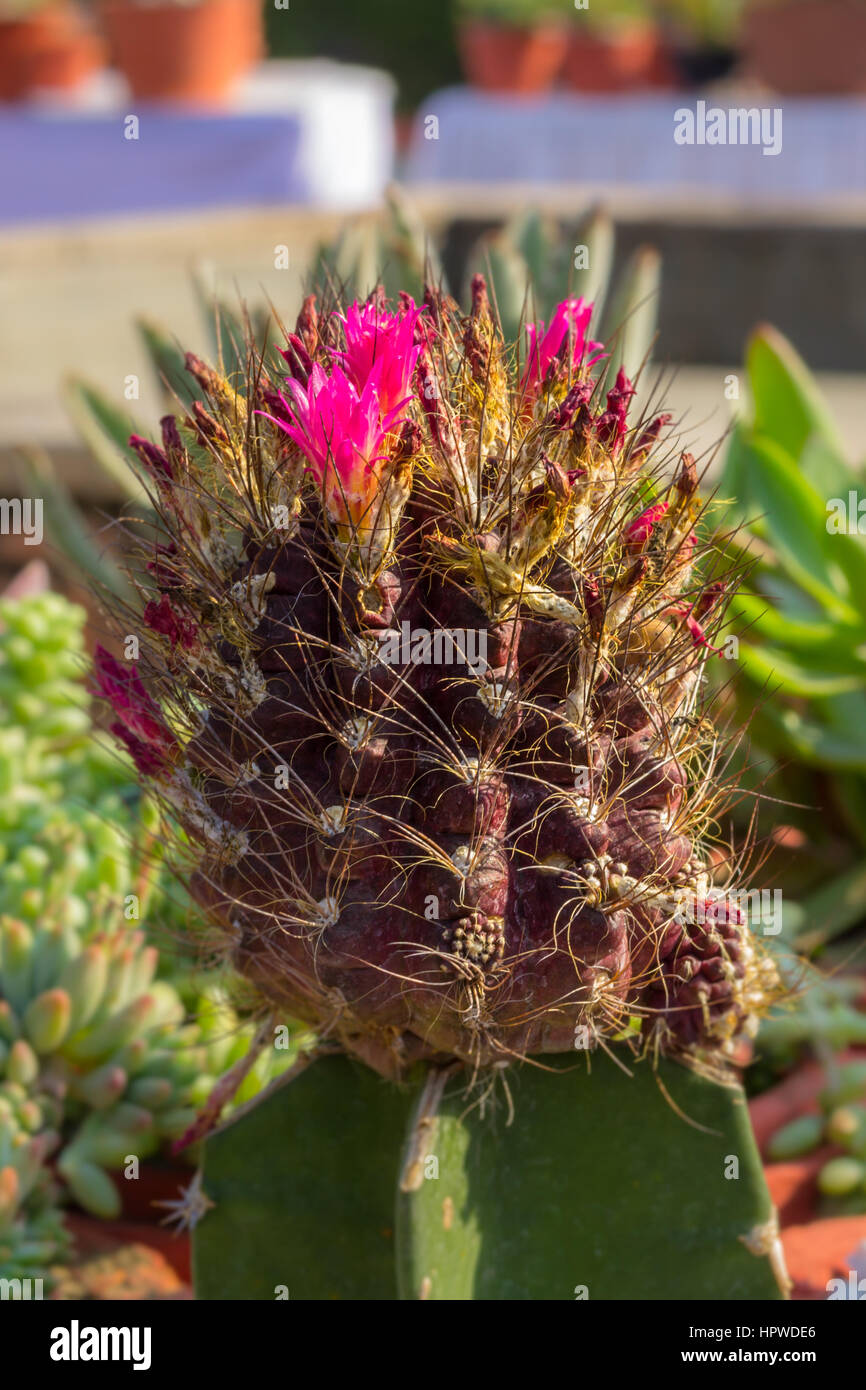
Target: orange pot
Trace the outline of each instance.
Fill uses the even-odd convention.
[[[101,40],[84,27],[75,11],[57,4],[22,20],[10,21],[0,20],[0,101],[20,100],[36,90],[69,90],[75,88],[105,61],[105,47]]]
[[[140,5],[131,0],[121,4],[110,0],[102,8],[103,21],[116,66],[124,73],[133,95],[137,99],[213,105],[224,102],[247,71],[261,58],[264,49],[260,0],[203,0],[199,3]]]
[[[744,17],[742,44],[747,72],[780,93],[811,95],[866,92],[866,8],[861,0],[793,0],[787,4],[748,7]]]
[[[555,21],[540,23],[531,27],[514,27],[480,20],[466,22],[458,27],[458,46],[464,70],[470,83],[481,90],[528,95],[538,94],[549,89],[559,74],[568,44],[568,27]]]
[[[573,28],[564,67],[564,78],[567,85],[580,92],[613,92],[675,86],[676,80],[674,63],[658,29],[639,23],[605,33]]]

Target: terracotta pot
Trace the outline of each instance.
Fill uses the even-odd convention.
[[[126,1222],[158,1224],[167,1213],[153,1203],[176,1199],[180,1196],[180,1189],[188,1187],[195,1174],[195,1169],[188,1164],[165,1158],[153,1158],[142,1163],[138,1180],[125,1179],[120,1173],[110,1174],[122,1201],[122,1217]]]
[[[84,1273],[82,1265],[133,1247],[140,1252],[156,1252],[157,1258],[151,1263],[144,1261],[138,1276],[144,1275],[152,1286],[156,1282],[162,1286],[159,1293],[141,1288],[134,1293],[139,1298],[175,1295],[180,1287],[191,1283],[191,1242],[188,1233],[176,1234],[164,1227],[126,1221],[106,1221],[72,1210],[64,1213],[64,1225],[74,1241],[74,1257],[70,1270],[71,1282]],[[100,1293],[97,1287],[91,1287],[89,1297],[119,1297],[110,1287]],[[91,1277],[85,1282],[97,1286],[97,1278]],[[94,1275],[97,1270],[91,1265]]]
[[[866,92],[866,7],[861,0],[790,0],[786,4],[750,5],[744,17],[742,43],[748,74],[780,92],[807,95]]]
[[[103,42],[85,28],[75,11],[63,5],[53,5],[24,19],[13,21],[0,20],[0,101],[19,100],[38,90],[69,90],[75,88],[103,64],[106,54]]]
[[[458,27],[458,46],[464,71],[470,84],[484,91],[530,95],[539,94],[549,89],[559,74],[568,44],[569,29],[556,21],[538,23],[531,27],[515,27],[479,20],[466,22]]]
[[[190,4],[138,4],[131,0],[124,3],[108,0],[102,7],[103,20],[115,63],[124,74],[135,99],[211,105],[223,103],[249,69],[259,60],[264,50],[260,0],[204,0]]]
[[[564,65],[564,79],[568,86],[580,92],[619,92],[649,88],[671,87],[676,84],[675,64],[660,31],[653,25],[636,24],[603,32],[594,32],[578,27],[573,29]]]

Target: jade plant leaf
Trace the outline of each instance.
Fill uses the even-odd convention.
[[[437,1300],[709,1299],[730,1300],[782,1298],[769,1254],[774,1216],[741,1089],[718,1085],[670,1062],[655,1071],[647,1062],[626,1075],[610,1058],[594,1053],[589,1075],[583,1061],[544,1058],[545,1071],[529,1067],[508,1074],[515,1114],[510,1126],[501,1094],[494,1114],[484,1113],[457,1087],[443,1099],[428,1148],[438,1161],[438,1176],[424,1179],[400,1198],[397,1232],[401,1297]]]

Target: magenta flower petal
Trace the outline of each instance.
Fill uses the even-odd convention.
[[[528,343],[527,360],[520,384],[525,395],[532,399],[540,390],[552,365],[557,362],[573,373],[590,369],[604,354],[602,344],[587,339],[586,335],[592,318],[594,305],[585,303],[582,298],[569,298],[556,307],[548,326],[542,321],[537,324],[528,325],[526,331]],[[571,339],[571,361],[566,360],[566,351]]]
[[[119,661],[100,645],[96,647],[94,665],[98,694],[110,704],[120,723],[131,736],[149,746],[155,755],[163,755],[162,762],[166,763],[177,751],[177,742],[167,725],[158,704],[147,691],[135,666],[129,662]]]
[[[668,502],[661,502],[649,506],[626,526],[623,537],[626,543],[632,546],[639,547],[643,546],[651,537],[655,528],[667,512],[669,507]]]

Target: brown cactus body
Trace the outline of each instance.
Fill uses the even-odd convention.
[[[646,453],[661,430],[625,420],[632,389],[622,373],[604,401],[594,396],[586,346],[569,340],[544,363],[544,343],[515,381],[478,285],[470,318],[432,295],[426,313],[388,317],[380,299],[361,312],[394,332],[410,318],[412,390],[399,420],[383,414],[383,452],[360,473],[338,467],[336,439],[318,475],[302,471],[313,447],[286,433],[324,376],[290,356],[305,385],[287,402],[251,363],[262,414],[200,363],[191,364],[209,394],[210,411],[174,430],[166,454],[141,444],[173,543],[147,558],[161,590],[143,634],[148,681],[113,699],[122,736],[199,852],[192,890],[217,926],[228,957],[276,1009],[309,1022],[384,1073],[398,1074],[417,1057],[459,1057],[473,1066],[573,1048],[580,1028],[596,1043],[637,1020],[646,1042],[667,1051],[721,1052],[774,981],[740,922],[682,927],[683,901],[702,902],[710,888],[699,839],[713,811],[713,774],[694,728],[700,672],[709,646],[699,625],[693,465],[648,500]],[[306,355],[331,367],[344,338],[333,314],[303,340]],[[171,713],[172,732],[154,733],[155,695]],[[379,362],[376,400],[386,398],[385,365]],[[345,322],[345,359],[352,360],[352,324]]]

